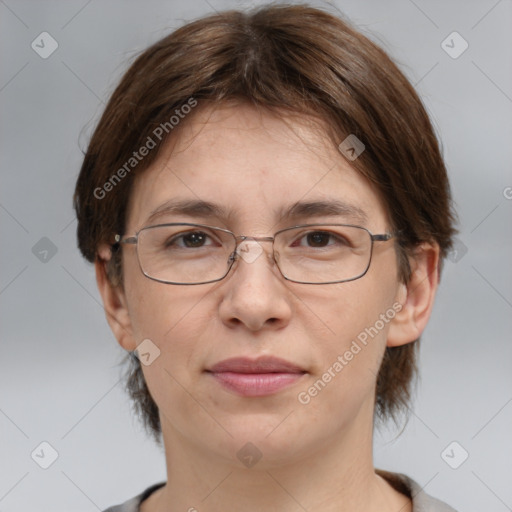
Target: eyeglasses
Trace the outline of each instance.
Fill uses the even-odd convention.
[[[237,260],[242,259],[249,263],[255,261],[264,250],[258,242],[272,242],[273,259],[285,280],[305,284],[323,284],[340,283],[359,279],[367,273],[371,261],[374,242],[387,242],[396,234],[373,234],[364,227],[341,224],[308,224],[289,227],[276,232],[273,237],[253,237],[235,234],[227,229],[200,224],[182,223],[171,223],[144,227],[133,236],[125,237],[115,236],[116,244],[136,244],[139,265],[144,275],[153,280],[169,284],[190,285],[212,283],[225,278]]]

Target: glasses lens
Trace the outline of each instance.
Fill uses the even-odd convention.
[[[370,262],[372,241],[370,233],[362,227],[335,225],[314,225],[284,230],[276,235],[275,240],[276,259],[284,276],[293,281],[315,284],[353,280],[364,275],[368,268]]]
[[[229,256],[235,249],[235,238],[230,234],[218,229],[195,225],[163,225],[145,228],[139,233],[138,242],[138,255],[140,265],[145,275],[160,281],[179,284],[196,284],[220,279],[227,273]]]

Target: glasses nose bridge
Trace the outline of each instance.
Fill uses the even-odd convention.
[[[251,264],[262,252],[268,256],[273,264],[277,264],[275,249],[274,244],[275,236],[261,236],[239,235],[234,235],[235,243],[236,244],[235,249],[231,254],[228,261],[232,264],[240,258]],[[272,248],[270,253],[260,246],[260,250],[253,253],[253,256],[248,254],[245,256],[240,253],[247,253],[241,247],[244,242],[255,242],[259,244],[258,242],[272,242]]]
[[[274,250],[274,246],[275,236],[260,236],[238,235],[234,235],[236,245],[234,253],[238,253],[241,245],[245,242],[272,242],[272,250],[271,255],[273,259],[275,257]],[[267,252],[262,247],[262,251],[266,253]]]
[[[255,236],[243,235],[239,235],[235,237],[236,242],[235,253],[239,253],[238,252],[240,245],[244,242],[272,242],[272,248],[271,255],[274,260],[275,256],[274,245],[275,240],[275,236]],[[267,252],[262,247],[262,251],[266,253]]]
[[[273,242],[276,238],[272,236],[255,236],[257,237],[246,235],[235,235],[235,238],[238,242],[238,240],[243,241],[251,240],[252,241],[268,241]]]

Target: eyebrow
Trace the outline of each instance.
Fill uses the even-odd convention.
[[[280,221],[291,221],[299,218],[324,217],[328,217],[341,216],[348,220],[359,223],[364,225],[368,219],[366,212],[357,206],[340,200],[332,199],[326,200],[299,201],[288,207],[282,207],[279,211]],[[146,226],[160,218],[173,214],[177,214],[187,216],[193,218],[199,218],[214,217],[220,219],[227,219],[231,216],[225,208],[215,203],[201,200],[189,199],[182,200],[170,200],[159,206],[151,212],[146,221]]]
[[[200,200],[170,200],[164,203],[151,212],[146,221],[146,225],[160,218],[170,214],[179,214],[195,218],[213,217],[222,218],[228,217],[226,210],[221,206],[211,202]]]
[[[340,200],[332,199],[327,200],[300,201],[296,203],[281,216],[282,220],[293,219],[303,217],[329,217],[340,216],[352,221],[363,224],[367,223],[368,217],[364,210],[357,206]]]

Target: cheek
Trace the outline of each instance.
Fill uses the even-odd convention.
[[[389,322],[394,314],[393,305],[399,284],[393,281],[385,282],[377,282],[370,273],[361,279],[354,281],[331,286],[321,298],[310,296],[309,300],[305,299],[313,313],[329,332],[329,345],[338,350],[342,348],[359,337],[360,341],[365,342],[365,333],[372,332],[370,339],[385,337]],[[325,340],[317,340],[323,345]],[[375,323],[378,332],[374,332]]]
[[[197,341],[204,333],[211,321],[204,309],[204,304],[208,299],[208,288],[201,290],[192,286],[181,286],[164,284],[148,279],[140,270],[136,258],[127,257],[125,272],[125,287],[134,341],[138,345],[144,340],[157,356],[151,364],[143,367],[145,378],[152,392],[164,388],[171,394],[173,387],[169,388],[172,377],[185,384],[190,378],[190,370],[197,358],[197,353],[200,349]]]
[[[325,403],[336,401],[343,406],[347,405],[345,401],[354,398],[354,404],[361,400],[361,394],[373,392],[377,375],[385,349],[388,330],[396,312],[393,307],[397,286],[397,282],[390,279],[375,279],[375,274],[368,273],[363,279],[334,286],[320,301],[315,302],[318,315],[328,328],[328,334],[323,337],[316,337],[313,349],[318,356],[315,371],[315,382],[314,389],[306,390],[308,397],[314,397],[316,393],[323,396]]]
[[[144,281],[140,283],[140,288],[134,287],[132,296],[137,299],[131,313],[133,329],[138,341],[148,339],[155,345],[158,355],[150,365],[142,365],[145,380],[153,398],[162,414],[166,415],[166,419],[176,426],[181,424],[186,430],[186,422],[180,420],[202,415],[194,400],[191,400],[187,390],[195,389],[196,382],[200,375],[201,346],[198,342],[204,334],[211,320],[206,313],[202,313],[201,299],[206,300],[205,292],[199,294],[191,287],[175,287],[151,281],[143,277]]]
[[[140,269],[135,250],[125,256],[123,263],[125,288],[133,335],[136,342],[148,338],[160,346],[165,340],[182,322],[186,322],[190,314],[201,299],[204,293],[200,294],[192,286],[188,287],[161,283],[147,278]],[[189,327],[193,327],[192,323]]]

